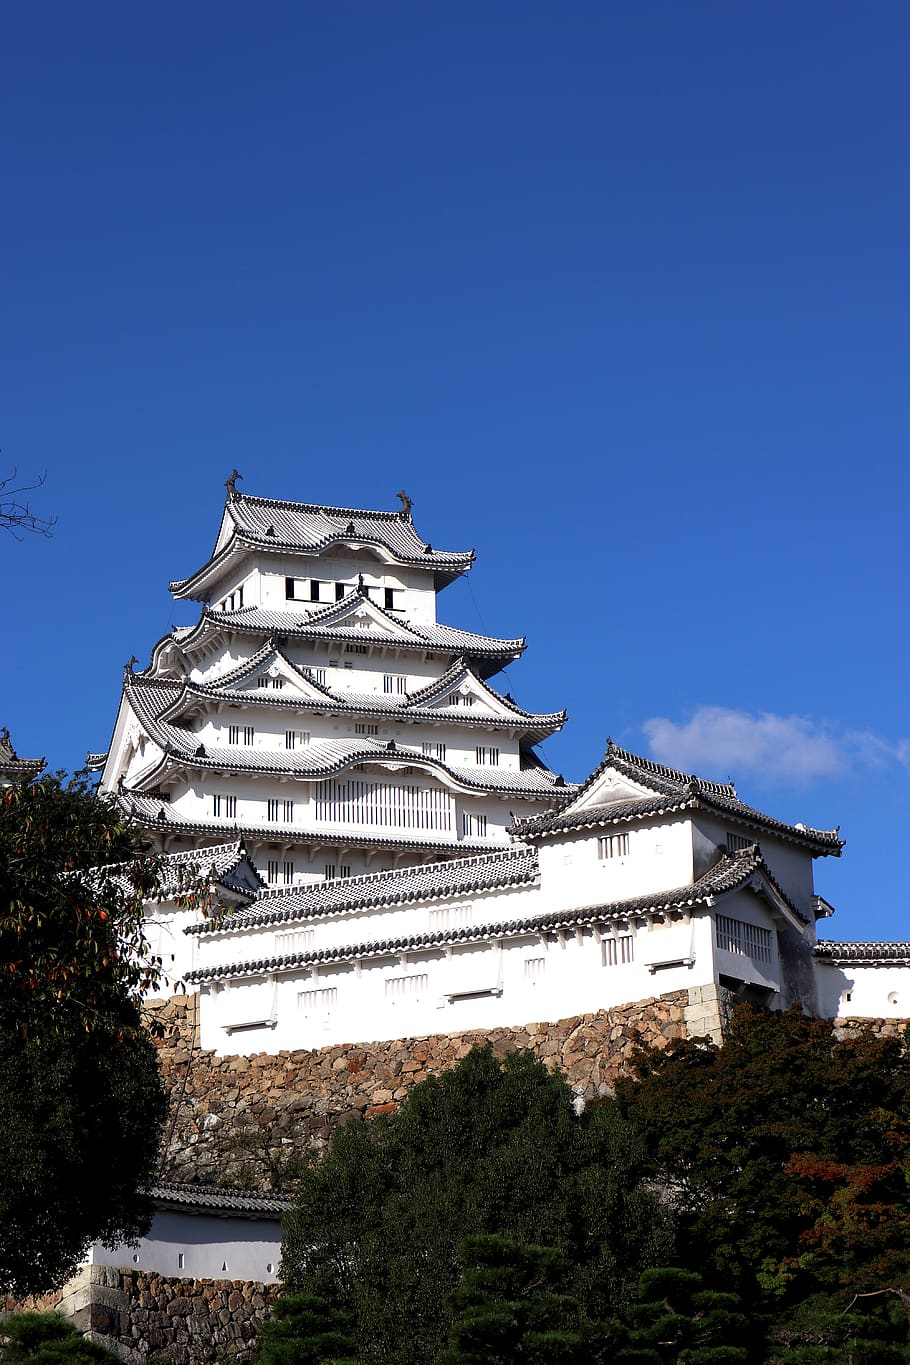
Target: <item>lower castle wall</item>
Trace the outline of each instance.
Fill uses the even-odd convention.
[[[353,1116],[372,1116],[395,1109],[413,1085],[454,1065],[475,1046],[489,1041],[500,1056],[514,1050],[527,1050],[551,1069],[560,1068],[575,1094],[589,1099],[606,1092],[626,1069],[638,1043],[660,1047],[689,1033],[719,1038],[721,1004],[716,987],[699,987],[560,1021],[368,1044],[339,1044],[316,1050],[300,1050],[223,1057],[198,1048],[198,996],[179,997],[151,1008],[167,1031],[159,1053],[171,1100],[170,1128],[166,1136],[163,1178],[187,1183],[226,1183],[240,1177],[248,1184],[268,1189],[288,1152],[325,1145],[336,1125]]]
[[[22,1301],[5,1300],[6,1311],[60,1311],[82,1332],[106,1345],[132,1365],[140,1365],[150,1354],[163,1355],[178,1365],[209,1365],[226,1360],[242,1365],[251,1358],[257,1332],[277,1296],[277,1287],[246,1281],[177,1279],[103,1266],[87,1266],[58,1292]]]
[[[336,1125],[350,1117],[391,1112],[417,1082],[456,1063],[475,1045],[490,1041],[499,1055],[518,1049],[529,1050],[549,1068],[562,1070],[575,1093],[588,1098],[607,1092],[627,1067],[638,1043],[661,1047],[682,1036],[719,1038],[731,1001],[726,992],[712,986],[702,986],[599,1012],[548,1023],[367,1045],[353,1044],[248,1057],[219,1057],[198,1047],[195,995],[152,1004],[151,1011],[166,1029],[159,1056],[171,1099],[170,1127],[166,1137],[165,1178],[192,1183],[224,1183],[241,1178],[266,1188],[279,1171],[283,1151],[324,1145]],[[279,1289],[259,1283],[212,1279],[179,1279],[103,1266],[86,1266],[63,1290],[39,1299],[5,1302],[5,1310],[58,1309],[84,1331],[116,1349],[132,1365],[141,1365],[149,1354],[164,1355],[178,1365],[212,1365],[215,1361],[248,1362],[256,1334]],[[902,1036],[908,1020],[852,1018],[837,1020],[836,1035],[849,1038],[868,1028],[878,1037]]]

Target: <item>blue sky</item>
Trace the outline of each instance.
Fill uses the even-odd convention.
[[[579,780],[600,760],[607,735],[643,753],[737,783],[741,796],[783,818],[843,828],[845,857],[818,864],[817,886],[839,909],[826,937],[904,938],[910,774],[906,623],[908,463],[908,9],[905,3],[537,3],[533,0],[444,3],[61,3],[33,0],[0,9],[0,272],[0,463],[24,478],[47,471],[34,507],[58,518],[52,540],[0,538],[6,655],[0,709],[19,751],[71,769],[110,740],[123,662],[193,615],[166,587],[205,560],[215,535],[227,476],[236,465],[244,492],[357,506],[396,507],[395,490],[408,489],[420,533],[440,547],[477,549],[477,567],[439,600],[442,620],[495,634],[528,636],[528,653],[502,684],[531,709],[569,708],[570,725],[543,748],[550,765]]]

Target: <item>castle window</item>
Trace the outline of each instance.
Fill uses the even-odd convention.
[[[230,725],[228,728],[228,743],[234,745],[239,744],[240,738],[240,729],[239,725]]]
[[[498,747],[479,746],[475,749],[476,761],[477,765],[484,766],[498,766],[500,757],[500,751]]]
[[[527,958],[524,963],[524,977],[526,981],[536,982],[542,979],[545,971],[546,961],[544,957]]]
[[[236,818],[237,808],[237,797],[231,795],[227,796],[218,794],[213,794],[212,799],[212,813],[214,817]]]
[[[400,590],[392,589],[394,588],[384,587],[384,606],[386,610],[397,610],[399,609],[395,599]]]
[[[278,799],[269,799],[267,805],[267,818],[271,821],[278,821],[279,817],[280,803]]]
[[[254,726],[244,726],[243,737],[244,745],[249,746],[253,745],[254,741]]]
[[[756,960],[770,963],[772,958],[771,943],[771,931],[744,921],[717,913],[715,920],[715,934],[717,947],[732,954],[751,957]]]
[[[326,682],[326,672],[325,668],[310,668],[308,671],[312,680],[319,685],[325,686]]]
[[[430,909],[428,919],[429,930],[433,932],[439,932],[451,929],[466,927],[471,923],[472,911],[472,904],[462,906],[442,907]]]
[[[283,865],[283,880],[285,885],[289,885],[293,884],[294,876],[294,861],[285,861]]]
[[[280,870],[280,865],[279,860],[268,860],[267,865],[267,882],[270,884],[277,884],[279,880]]]
[[[278,931],[275,935],[275,952],[279,955],[288,955],[312,951],[314,944],[314,931],[310,929],[296,930]]]
[[[285,799],[283,802],[283,818],[286,823],[292,823],[294,818],[294,799]]]
[[[633,935],[621,935],[617,937],[604,938],[602,942],[603,962],[604,966],[614,966],[632,963],[633,959]]]
[[[422,751],[424,755],[434,757],[441,760],[445,760],[446,756],[446,743],[425,742],[422,743]]]
[[[345,645],[345,652],[366,655],[369,651],[368,646],[361,644],[353,644],[349,643]]]
[[[306,989],[298,992],[298,1007],[306,1013],[320,1013],[333,1008],[337,1005],[337,998],[338,994],[337,987],[327,987]]]
[[[602,860],[607,860],[627,856],[629,852],[629,837],[628,833],[617,834],[602,836],[598,839],[598,857]]]
[[[392,1004],[409,1002],[418,1003],[420,999],[426,995],[428,988],[428,974],[423,974],[412,975],[387,978],[385,984],[385,996]]]
[[[323,583],[318,580],[310,580],[310,602],[318,602],[322,600],[320,596],[320,591],[323,586],[328,586],[328,584],[323,585]]]
[[[375,782],[353,778],[338,781],[328,780],[316,786],[316,819],[347,825],[426,830],[451,830],[453,802],[446,792],[411,783]]]
[[[257,678],[257,686],[260,688],[267,688],[269,684],[269,679],[267,675],[259,675]]]
[[[448,699],[448,704],[452,706],[472,706],[474,703],[474,698],[472,694],[451,693]]]
[[[355,723],[355,734],[360,735],[378,735],[378,724],[360,723]]]
[[[292,577],[285,577],[285,598],[290,601],[297,600],[295,589],[297,581]]]
[[[343,582],[335,582],[335,600],[338,601],[342,600],[345,594],[346,586]]]
[[[731,832],[727,832],[726,837],[726,847],[728,853],[734,853],[743,849],[750,847],[757,841],[752,837],[736,834]]]
[[[396,694],[401,695],[406,693],[407,685],[407,678],[405,675],[393,674],[385,674],[383,677],[383,692],[386,694]]]
[[[336,864],[324,864],[324,876],[326,881],[336,878]]]
[[[272,680],[272,688],[275,690],[281,690],[284,685],[284,679],[281,677],[274,677]]]
[[[296,748],[297,738],[297,732],[293,730],[287,730],[285,736],[285,745],[287,750],[293,750]]]
[[[462,816],[462,834],[466,837],[485,837],[487,833],[487,815],[481,814],[464,812]]]

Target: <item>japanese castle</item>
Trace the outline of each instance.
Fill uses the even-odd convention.
[[[689,1034],[719,1037],[725,1008],[737,997],[780,1007],[797,1001],[812,1013],[849,1013],[860,964],[844,945],[816,945],[816,922],[833,911],[814,891],[813,859],[841,853],[839,832],[783,822],[743,803],[734,787],[669,768],[609,743],[602,762],[582,785],[567,783],[544,764],[534,746],[563,727],[566,712],[528,713],[492,680],[524,651],[524,639],[494,639],[437,620],[437,594],[472,567],[473,552],[441,550],[420,538],[406,493],[398,511],[377,511],[312,505],[241,494],[234,471],[211,556],[193,574],[170,584],[173,596],[202,604],[197,624],[178,627],[154,646],[144,671],[128,663],[110,751],[94,756],[106,789],[166,856],[176,883],[191,864],[206,878],[214,903],[209,919],[169,902],[149,909],[149,937],[170,975],[200,993],[201,1045],[227,1054],[374,1041],[554,1020],[681,992]],[[877,1014],[905,1010],[903,985],[884,1010],[874,988]],[[906,962],[891,954],[886,965],[906,978]]]
[[[377,512],[309,505],[240,495],[232,478],[212,556],[195,573],[170,585],[173,596],[203,604],[197,624],[177,629],[156,644],[146,670],[125,669],[120,711],[101,780],[164,852],[225,842],[242,830],[249,855],[267,886],[301,887],[332,879],[493,851],[509,845],[508,827],[520,816],[537,817],[557,807],[569,789],[538,757],[533,746],[562,728],[566,712],[532,715],[489,682],[524,650],[523,639],[493,639],[438,622],[437,594],[472,567],[473,553],[437,550],[417,534],[406,494],[399,512]]]

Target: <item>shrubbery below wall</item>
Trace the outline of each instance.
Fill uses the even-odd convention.
[[[371,1044],[339,1044],[324,1049],[224,1057],[197,1048],[196,1035],[198,996],[177,997],[151,1007],[167,1030],[159,1052],[171,1108],[163,1168],[164,1179],[201,1184],[238,1183],[261,1189],[280,1188],[287,1169],[288,1154],[324,1147],[338,1123],[354,1115],[372,1116],[392,1111],[417,1083],[450,1068],[476,1046],[489,1041],[497,1055],[524,1050],[551,1069],[560,1068],[574,1093],[588,1100],[608,1092],[627,1068],[636,1045],[662,1047],[689,1034],[716,1034],[724,1002],[711,987],[666,995],[608,1010],[553,1022]]]

